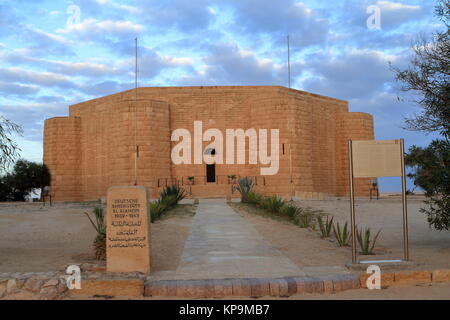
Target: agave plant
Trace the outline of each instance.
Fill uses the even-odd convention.
[[[172,196],[175,200],[175,204],[176,204],[180,201],[186,197],[186,191],[178,186],[174,185],[172,186],[168,186],[163,189],[160,193],[160,198],[163,199]]]
[[[162,201],[160,200],[162,199],[158,199],[158,200],[153,202],[149,204],[150,219],[152,223],[159,219],[164,211],[167,209],[167,203]]]
[[[251,192],[253,187],[253,183],[252,179],[248,177],[244,177],[244,178],[239,179],[237,184],[234,188],[241,194],[241,202],[246,203],[244,202],[248,202],[248,196],[249,192]]]
[[[280,213],[281,215],[286,216],[293,219],[298,213],[299,213],[300,209],[293,205],[285,203],[282,207],[281,206]]]
[[[328,238],[330,235],[331,231],[333,227],[333,221],[334,217],[330,217],[332,218],[330,220],[328,215],[326,218],[326,222],[325,220],[324,222],[322,216],[318,215],[317,218],[318,223],[322,238]]]
[[[346,222],[342,229],[339,223],[336,223],[336,225],[333,225],[333,231],[337,241],[340,247],[344,247],[349,245],[349,241],[351,237],[351,233],[348,229],[348,223]]]
[[[97,233],[97,235],[93,243],[95,254],[96,259],[101,260],[106,260],[106,220],[104,212],[101,207],[96,207],[93,211],[95,218],[95,220],[91,218],[88,212],[84,212],[93,226]]]
[[[266,197],[264,198],[263,203],[263,208],[273,213],[278,213],[285,203],[285,201],[281,198],[277,196],[273,195],[275,196]]]
[[[311,212],[298,208],[297,214],[294,217],[294,222],[301,228],[310,228],[315,229],[314,216],[315,215]]]
[[[358,243],[361,249],[361,254],[365,255],[369,255],[373,254],[373,250],[378,237],[381,231],[380,229],[375,236],[371,240],[371,232],[370,228],[368,228],[363,231],[364,230],[358,230],[356,234]]]

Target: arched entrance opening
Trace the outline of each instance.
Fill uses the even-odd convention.
[[[216,165],[214,164],[206,164],[206,182],[209,183],[215,183],[216,181]],[[215,155],[215,149],[209,148],[205,150],[205,154],[211,155]]]

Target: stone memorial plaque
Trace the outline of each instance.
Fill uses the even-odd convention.
[[[401,164],[401,155],[400,140],[369,140],[367,141],[352,141],[353,165],[354,177],[357,178],[385,177],[398,177],[402,175]]]
[[[107,272],[136,272],[149,273],[151,264],[150,227],[147,210],[148,204],[147,188],[140,186],[125,186],[123,187],[112,187],[108,189],[107,200],[107,239],[106,243],[107,253]]]

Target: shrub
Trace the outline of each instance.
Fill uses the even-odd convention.
[[[356,234],[358,243],[361,249],[361,254],[365,255],[369,255],[373,254],[373,250],[378,237],[381,231],[382,230],[379,230],[372,240],[370,236],[371,233],[370,228],[368,228],[363,231],[364,230],[358,230]]]
[[[164,211],[167,210],[168,206],[168,204],[160,199],[149,204],[150,218],[152,223],[159,219]]]
[[[234,187],[241,195],[241,202],[245,203],[248,202],[248,198],[247,200],[248,195],[252,190],[253,186],[253,182],[250,177],[246,177],[238,180],[238,184]]]
[[[257,206],[260,206],[263,200],[263,196],[255,192],[251,191],[247,194],[247,203]]]
[[[445,140],[434,140],[428,147],[424,148],[412,146],[405,158],[405,164],[412,169],[408,177],[414,179],[414,185],[424,190],[426,198],[425,202],[426,206],[420,209],[420,212],[426,214],[428,223],[437,230],[450,230],[450,139]]]
[[[163,199],[169,197],[173,197],[176,205],[180,201],[186,197],[186,193],[185,190],[179,187],[180,186],[168,186],[163,189],[160,194],[160,198]]]
[[[281,208],[280,210],[280,214],[288,217],[294,219],[296,215],[300,212],[300,209],[298,208],[293,205],[285,203]]]
[[[300,208],[297,209],[299,209],[297,213],[294,218],[294,222],[301,228],[315,228],[314,219],[314,215],[312,212],[306,211]]]
[[[334,218],[329,219],[329,216],[326,217],[326,221],[324,223],[322,216],[318,215],[317,218],[322,238],[328,238],[330,235],[333,225],[333,220]]]
[[[93,226],[97,233],[96,237],[93,244],[96,259],[101,260],[106,260],[106,221],[104,211],[101,207],[96,207],[93,211],[95,218],[95,222],[90,216],[88,212],[84,212]]]
[[[336,238],[340,247],[348,246],[349,245],[349,241],[351,237],[351,234],[348,229],[348,223],[346,222],[343,227],[342,230],[339,223],[336,223],[336,225],[337,226],[333,225],[333,231]]]
[[[282,208],[285,203],[285,201],[281,198],[277,196],[273,195],[275,196],[265,197],[262,204],[262,205],[264,209],[268,210],[273,213],[279,213],[281,208]]]

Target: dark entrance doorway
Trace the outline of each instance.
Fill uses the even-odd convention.
[[[215,168],[215,164],[207,164],[206,167],[206,173],[207,183],[217,182],[216,181]]]
[[[216,182],[216,175],[215,164],[207,164],[206,167],[206,182],[208,183],[212,183]],[[207,149],[205,153],[212,155],[215,155],[215,149]]]

